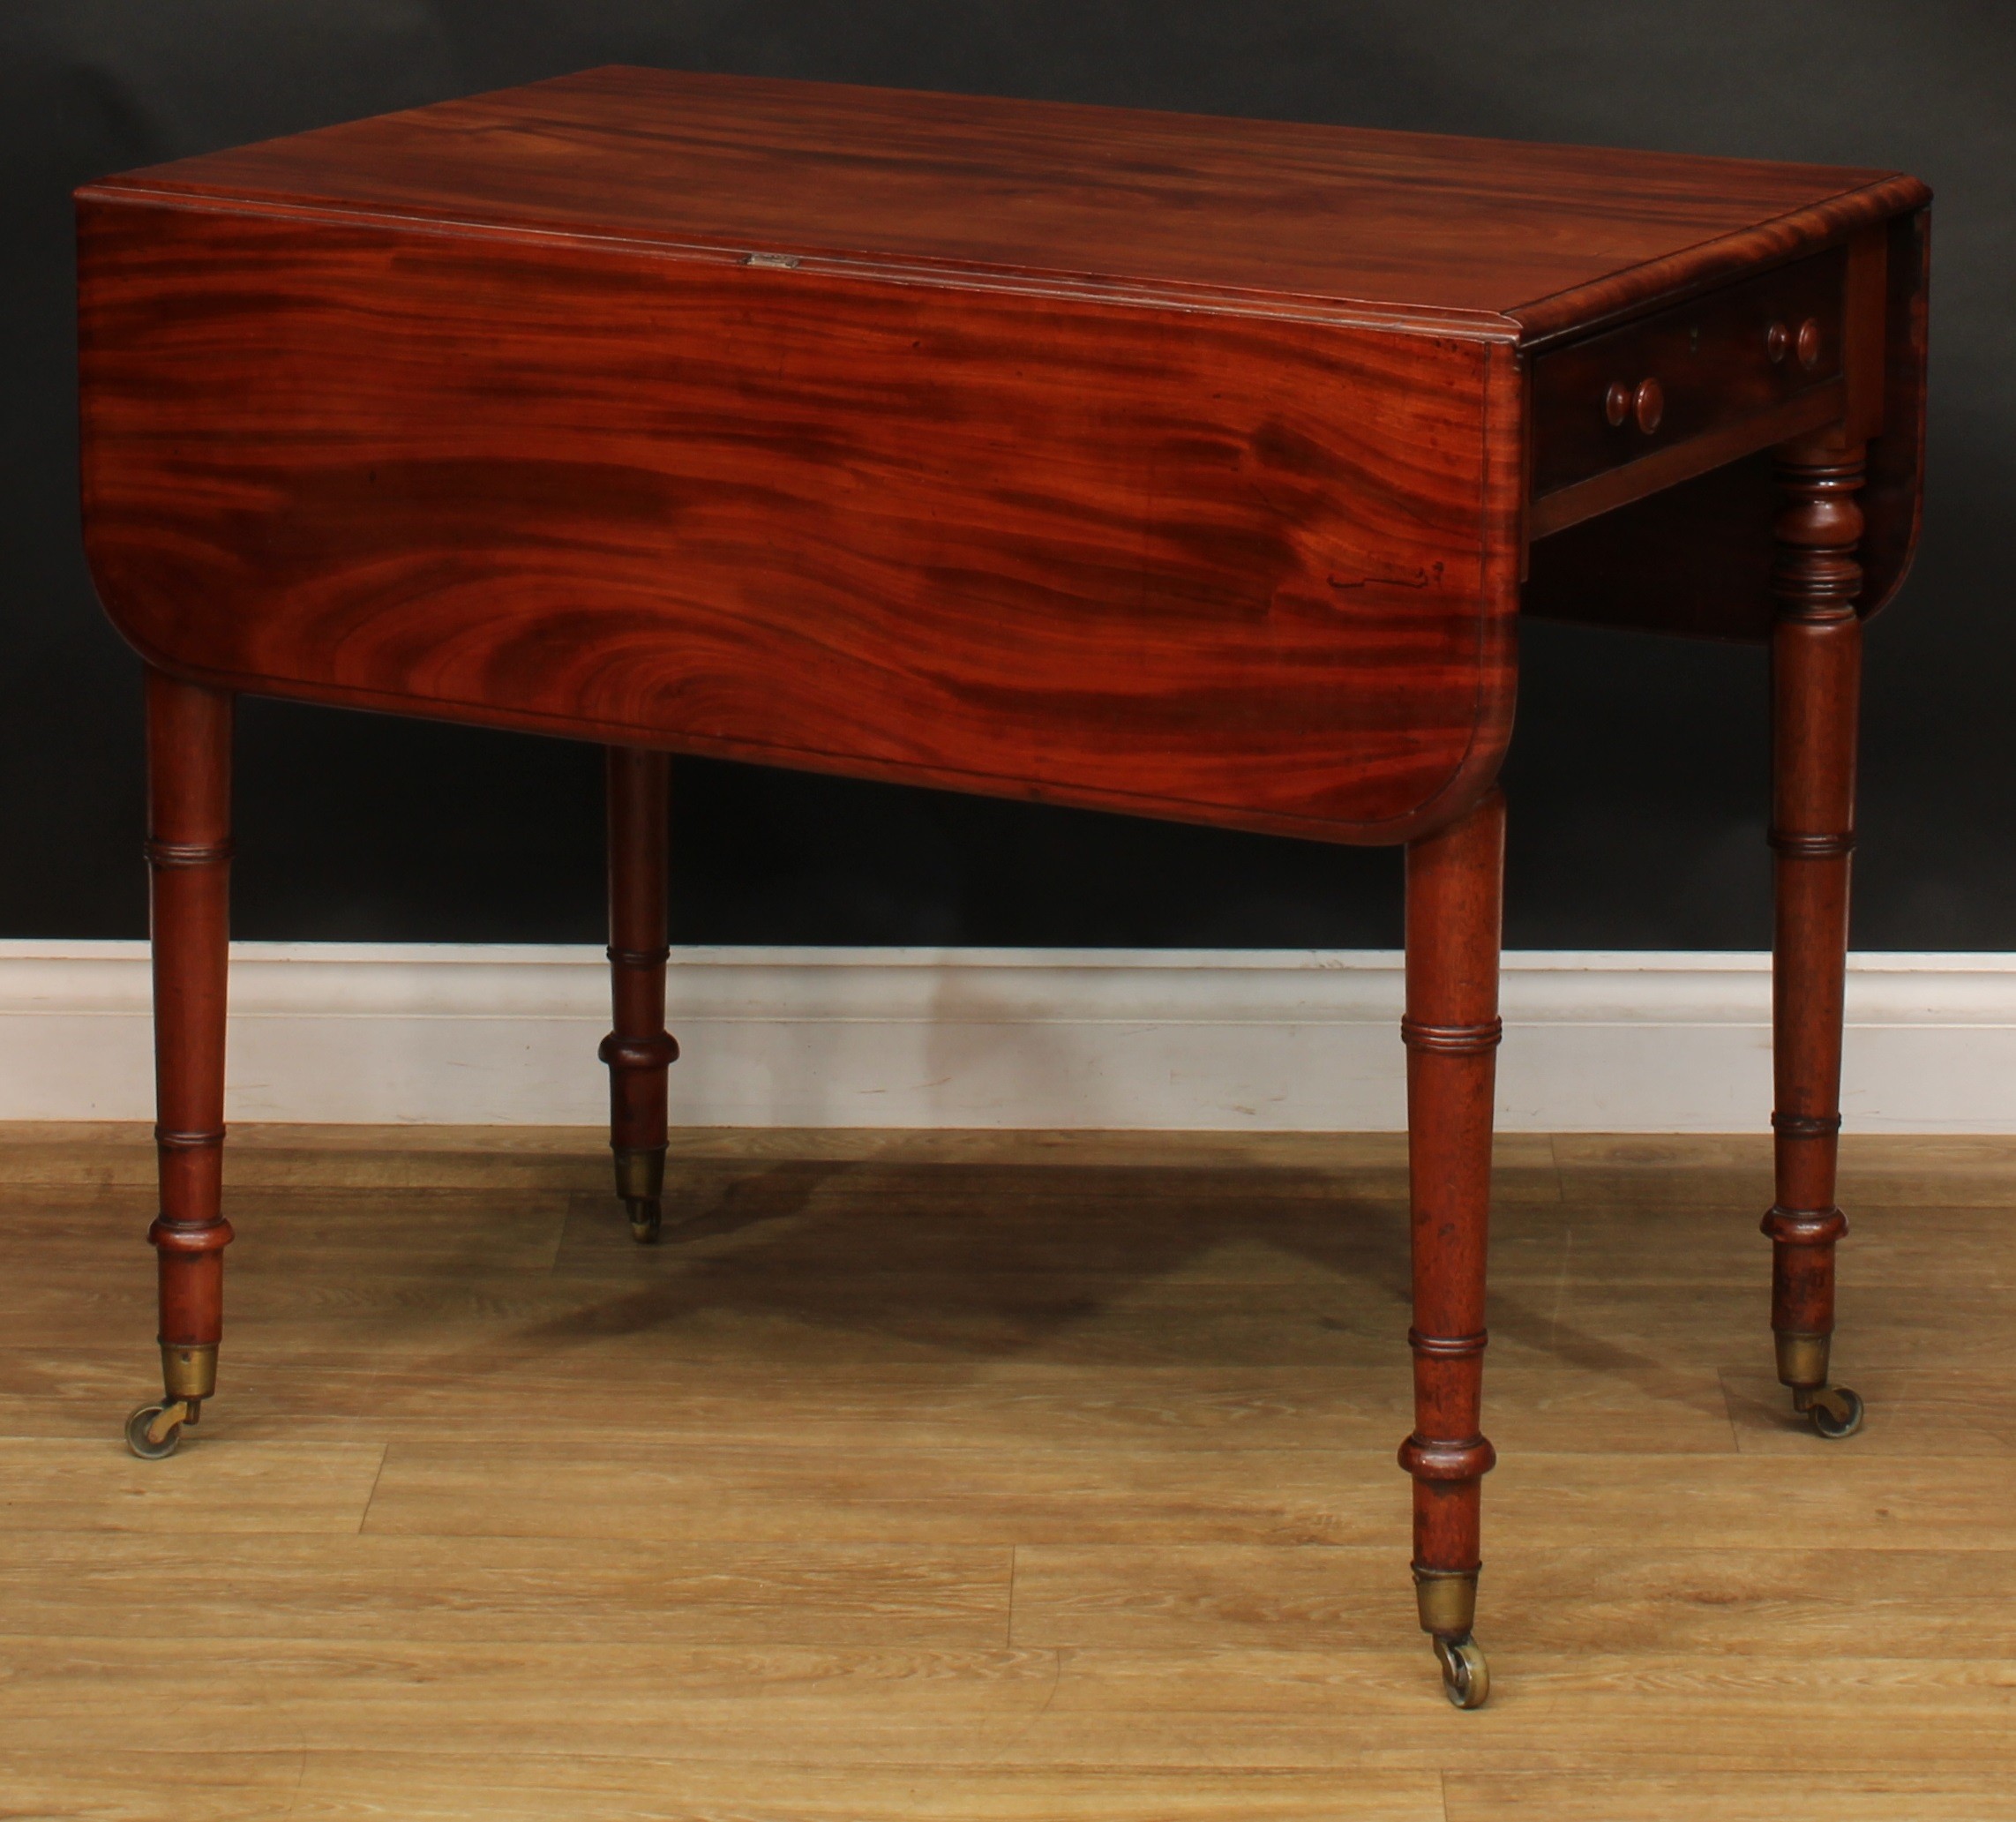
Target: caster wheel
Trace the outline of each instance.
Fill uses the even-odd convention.
[[[1853,1436],[1862,1428],[1865,1406],[1857,1393],[1845,1388],[1830,1387],[1817,1395],[1808,1408],[1808,1414],[1817,1434],[1824,1439],[1839,1440]]]
[[[168,1458],[177,1451],[182,1436],[183,1416],[176,1413],[169,1421],[170,1413],[180,1413],[186,1408],[179,1404],[170,1406],[157,1404],[146,1405],[134,1411],[125,1422],[124,1436],[129,1450],[139,1458],[150,1460]]]
[[[1479,1646],[1469,1638],[1452,1642],[1437,1638],[1433,1646],[1443,1672],[1444,1692],[1450,1705],[1459,1709],[1469,1710],[1482,1707],[1489,1696],[1489,1676],[1487,1661]]]
[[[662,1222],[661,1203],[659,1198],[626,1197],[626,1201],[633,1240],[640,1244],[655,1244],[659,1238]]]

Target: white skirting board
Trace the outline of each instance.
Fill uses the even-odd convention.
[[[1400,956],[1391,952],[711,948],[674,950],[669,1019],[685,1053],[672,1071],[673,1121],[694,1126],[1390,1130],[1404,1126]],[[595,1125],[606,1117],[606,1077],[595,1052],[609,1021],[605,962],[588,947],[239,943],[234,946],[227,1117],[234,1121]],[[1505,1130],[1653,1132],[1762,1130],[1771,1106],[1768,957],[1753,954],[1530,952],[1505,956],[1498,1120]],[[1862,1132],[2016,1133],[2016,956],[1943,953],[1851,957],[1844,1091],[1847,1122]],[[144,942],[0,941],[0,1120],[142,1120],[153,1117],[148,967]]]

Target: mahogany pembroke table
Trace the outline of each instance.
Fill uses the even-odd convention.
[[[1772,673],[1776,1201],[1767,1214],[1778,1375],[1823,1436],[1855,1431],[1861,1402],[1830,1381],[1840,1056],[1862,620],[1897,589],[1915,539],[1922,473],[1929,191],[1900,174],[1446,138],[611,68],[110,177],[79,191],[84,525],[105,609],[146,663],[161,1194],[157,1248],[165,1395],[127,1426],[138,1453],[166,1455],[214,1391],[226,1224],[221,1214],[232,701],[239,691],[587,739],[607,747],[614,1030],[606,1042],[617,1188],[640,1240],[657,1233],[667,1131],[666,755],[700,754],[1354,844],[1404,844],[1416,1422],[1399,1455],[1414,1484],[1413,1578],[1451,1701],[1481,1704],[1488,1675],[1473,1638],[1481,1479],[1495,1459],[1479,1423],[1504,810],[1494,782],[1511,731],[1521,613],[1767,644]]]

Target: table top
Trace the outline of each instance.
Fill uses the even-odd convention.
[[[858,262],[917,264],[1015,279],[1311,300],[1449,330],[1529,339],[1828,241],[1923,201],[1922,185],[1894,173],[1603,148],[1555,146],[613,67],[291,136],[128,174],[96,186],[487,228]]]
[[[1851,417],[1870,434],[1866,599],[1894,587],[1915,528],[1924,365],[1924,188],[1897,175],[611,68],[107,178],[79,191],[79,376],[86,550],[107,612],[150,663],[228,688],[1341,841],[1401,842],[1450,821],[1490,787],[1512,727],[1520,611],[1752,636],[1771,617],[1772,444]],[[1583,447],[1614,379],[1670,381],[1672,431]],[[1813,371],[1768,371],[1766,325],[1783,311],[1826,328]]]

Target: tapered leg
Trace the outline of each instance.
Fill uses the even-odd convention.
[[[678,1044],[664,1029],[667,945],[666,890],[670,761],[663,753],[612,746],[606,749],[609,891],[613,1029],[598,1053],[611,1071],[611,1127],[617,1191],[626,1205],[635,1240],[654,1242],[660,1231],[668,1121],[667,1071],[678,1054]]]
[[[1495,790],[1459,821],[1409,846],[1406,858],[1406,1009],[1402,1029],[1407,1053],[1412,1235],[1415,1428],[1400,1448],[1400,1464],[1413,1476],[1413,1565],[1420,1624],[1434,1638],[1450,1699],[1461,1708],[1480,1706],[1488,1691],[1488,1670],[1472,1638],[1480,1563],[1480,1479],[1495,1464],[1495,1452],[1480,1431],[1481,1358],[1484,1349],[1488,1215],[1494,1109],[1504,822],[1503,797]]]
[[[1829,1384],[1830,1347],[1834,1322],[1834,1244],[1847,1230],[1835,1192],[1842,1028],[1861,660],[1861,626],[1854,608],[1862,578],[1855,554],[1863,523],[1856,499],[1863,477],[1863,448],[1820,439],[1781,449],[1777,474],[1782,496],[1773,584],[1780,607],[1772,637],[1773,799],[1776,904],[1773,971],[1775,1202],[1762,1223],[1773,1245],[1772,1318],[1779,1376],[1823,1436],[1846,1436],[1860,1426],[1862,1405],[1855,1393]]]
[[[135,1452],[152,1458],[171,1453],[214,1389],[221,1322],[222,1252],[233,1235],[221,1211],[228,948],[232,696],[150,671],[146,681],[150,807],[146,854],[150,867],[160,1211],[148,1233],[157,1253],[164,1398],[130,1418],[126,1436]]]

